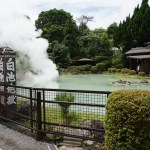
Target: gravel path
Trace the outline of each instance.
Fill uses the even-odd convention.
[[[63,146],[59,147],[59,149],[55,148],[57,149],[50,148],[50,143],[49,143],[45,141],[44,142],[38,141],[35,140],[34,137],[26,135],[22,132],[14,130],[15,129],[15,125],[7,123],[4,123],[0,121],[0,150],[83,150],[83,148],[79,147],[67,147]]]
[[[37,142],[34,138],[21,133],[7,127],[1,124],[0,125],[0,150],[48,150],[48,143],[44,142],[39,142],[39,141]]]

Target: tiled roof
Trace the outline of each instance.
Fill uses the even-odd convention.
[[[146,47],[141,47],[133,48],[125,53],[126,54],[137,54],[146,53],[150,53],[150,46]]]
[[[94,61],[94,60],[86,58],[83,58],[78,60],[76,61]]]
[[[137,59],[150,59],[150,55],[139,55],[135,56],[128,56],[128,58]]]

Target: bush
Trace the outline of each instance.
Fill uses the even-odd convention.
[[[97,73],[98,71],[96,66],[92,66],[91,69],[92,74],[93,73]]]
[[[87,64],[88,65],[84,65],[78,66],[78,69],[81,71],[90,71],[91,67],[91,65]]]
[[[121,73],[121,69],[116,69],[116,73]]]
[[[129,71],[129,69],[127,68],[123,68],[121,71],[122,74],[127,74]]]
[[[72,120],[71,121],[71,116],[69,114],[69,107],[72,105],[68,103],[69,104],[63,103],[58,103],[61,109],[61,114],[63,118],[65,121],[64,123],[69,124],[70,124]],[[75,98],[71,93],[60,93],[62,94],[57,94],[55,98],[55,101],[68,102],[74,102]]]
[[[145,72],[138,72],[138,76],[145,76],[146,75]]]
[[[128,74],[129,72],[129,75],[136,75],[136,71],[134,70],[129,70]]]
[[[97,63],[96,66],[98,71],[104,71],[105,69],[105,63]]]
[[[111,73],[111,68],[108,68],[108,72]]]
[[[115,68],[119,69],[123,68],[123,65],[122,64],[118,64],[114,66],[116,67]]]
[[[111,72],[114,73],[116,72],[116,68],[111,68]]]
[[[106,111],[105,126],[105,144],[107,148],[107,150],[149,150],[150,146],[150,141],[149,143],[150,137],[150,91],[146,90],[117,90],[119,91],[115,91],[110,94],[107,100]]]
[[[105,61],[103,60],[108,60],[108,57],[106,56],[95,56],[94,59],[96,62]]]

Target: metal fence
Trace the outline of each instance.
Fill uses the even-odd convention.
[[[0,104],[0,118],[18,124],[34,131],[36,140],[41,140],[45,134],[54,134],[84,139],[90,139],[98,141],[104,141],[104,128],[103,123],[105,115],[105,108],[106,100],[110,92],[102,91],[90,91],[76,90],[54,89],[49,89],[33,88],[17,86],[10,85],[8,86],[15,89],[15,93],[10,91],[2,90],[6,85],[1,84],[0,87],[1,91],[0,92],[1,103]],[[15,98],[14,104],[11,101],[11,106],[8,102],[8,96],[12,94]]]

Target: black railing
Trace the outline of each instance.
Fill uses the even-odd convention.
[[[36,140],[41,140],[45,134],[54,134],[84,139],[91,139],[97,141],[103,141],[104,137],[104,128],[103,123],[105,115],[105,106],[107,98],[110,92],[102,91],[93,91],[77,90],[55,89],[49,89],[35,88],[16,86],[10,85],[8,86],[15,89],[15,93],[8,92],[7,90],[1,90],[7,88],[0,88],[0,96],[1,100],[0,107],[0,118],[18,124],[34,131],[35,131],[35,136]],[[8,95],[12,95],[15,97],[15,101],[11,101],[11,105],[7,103]],[[4,87],[9,85],[0,84],[0,87]]]

